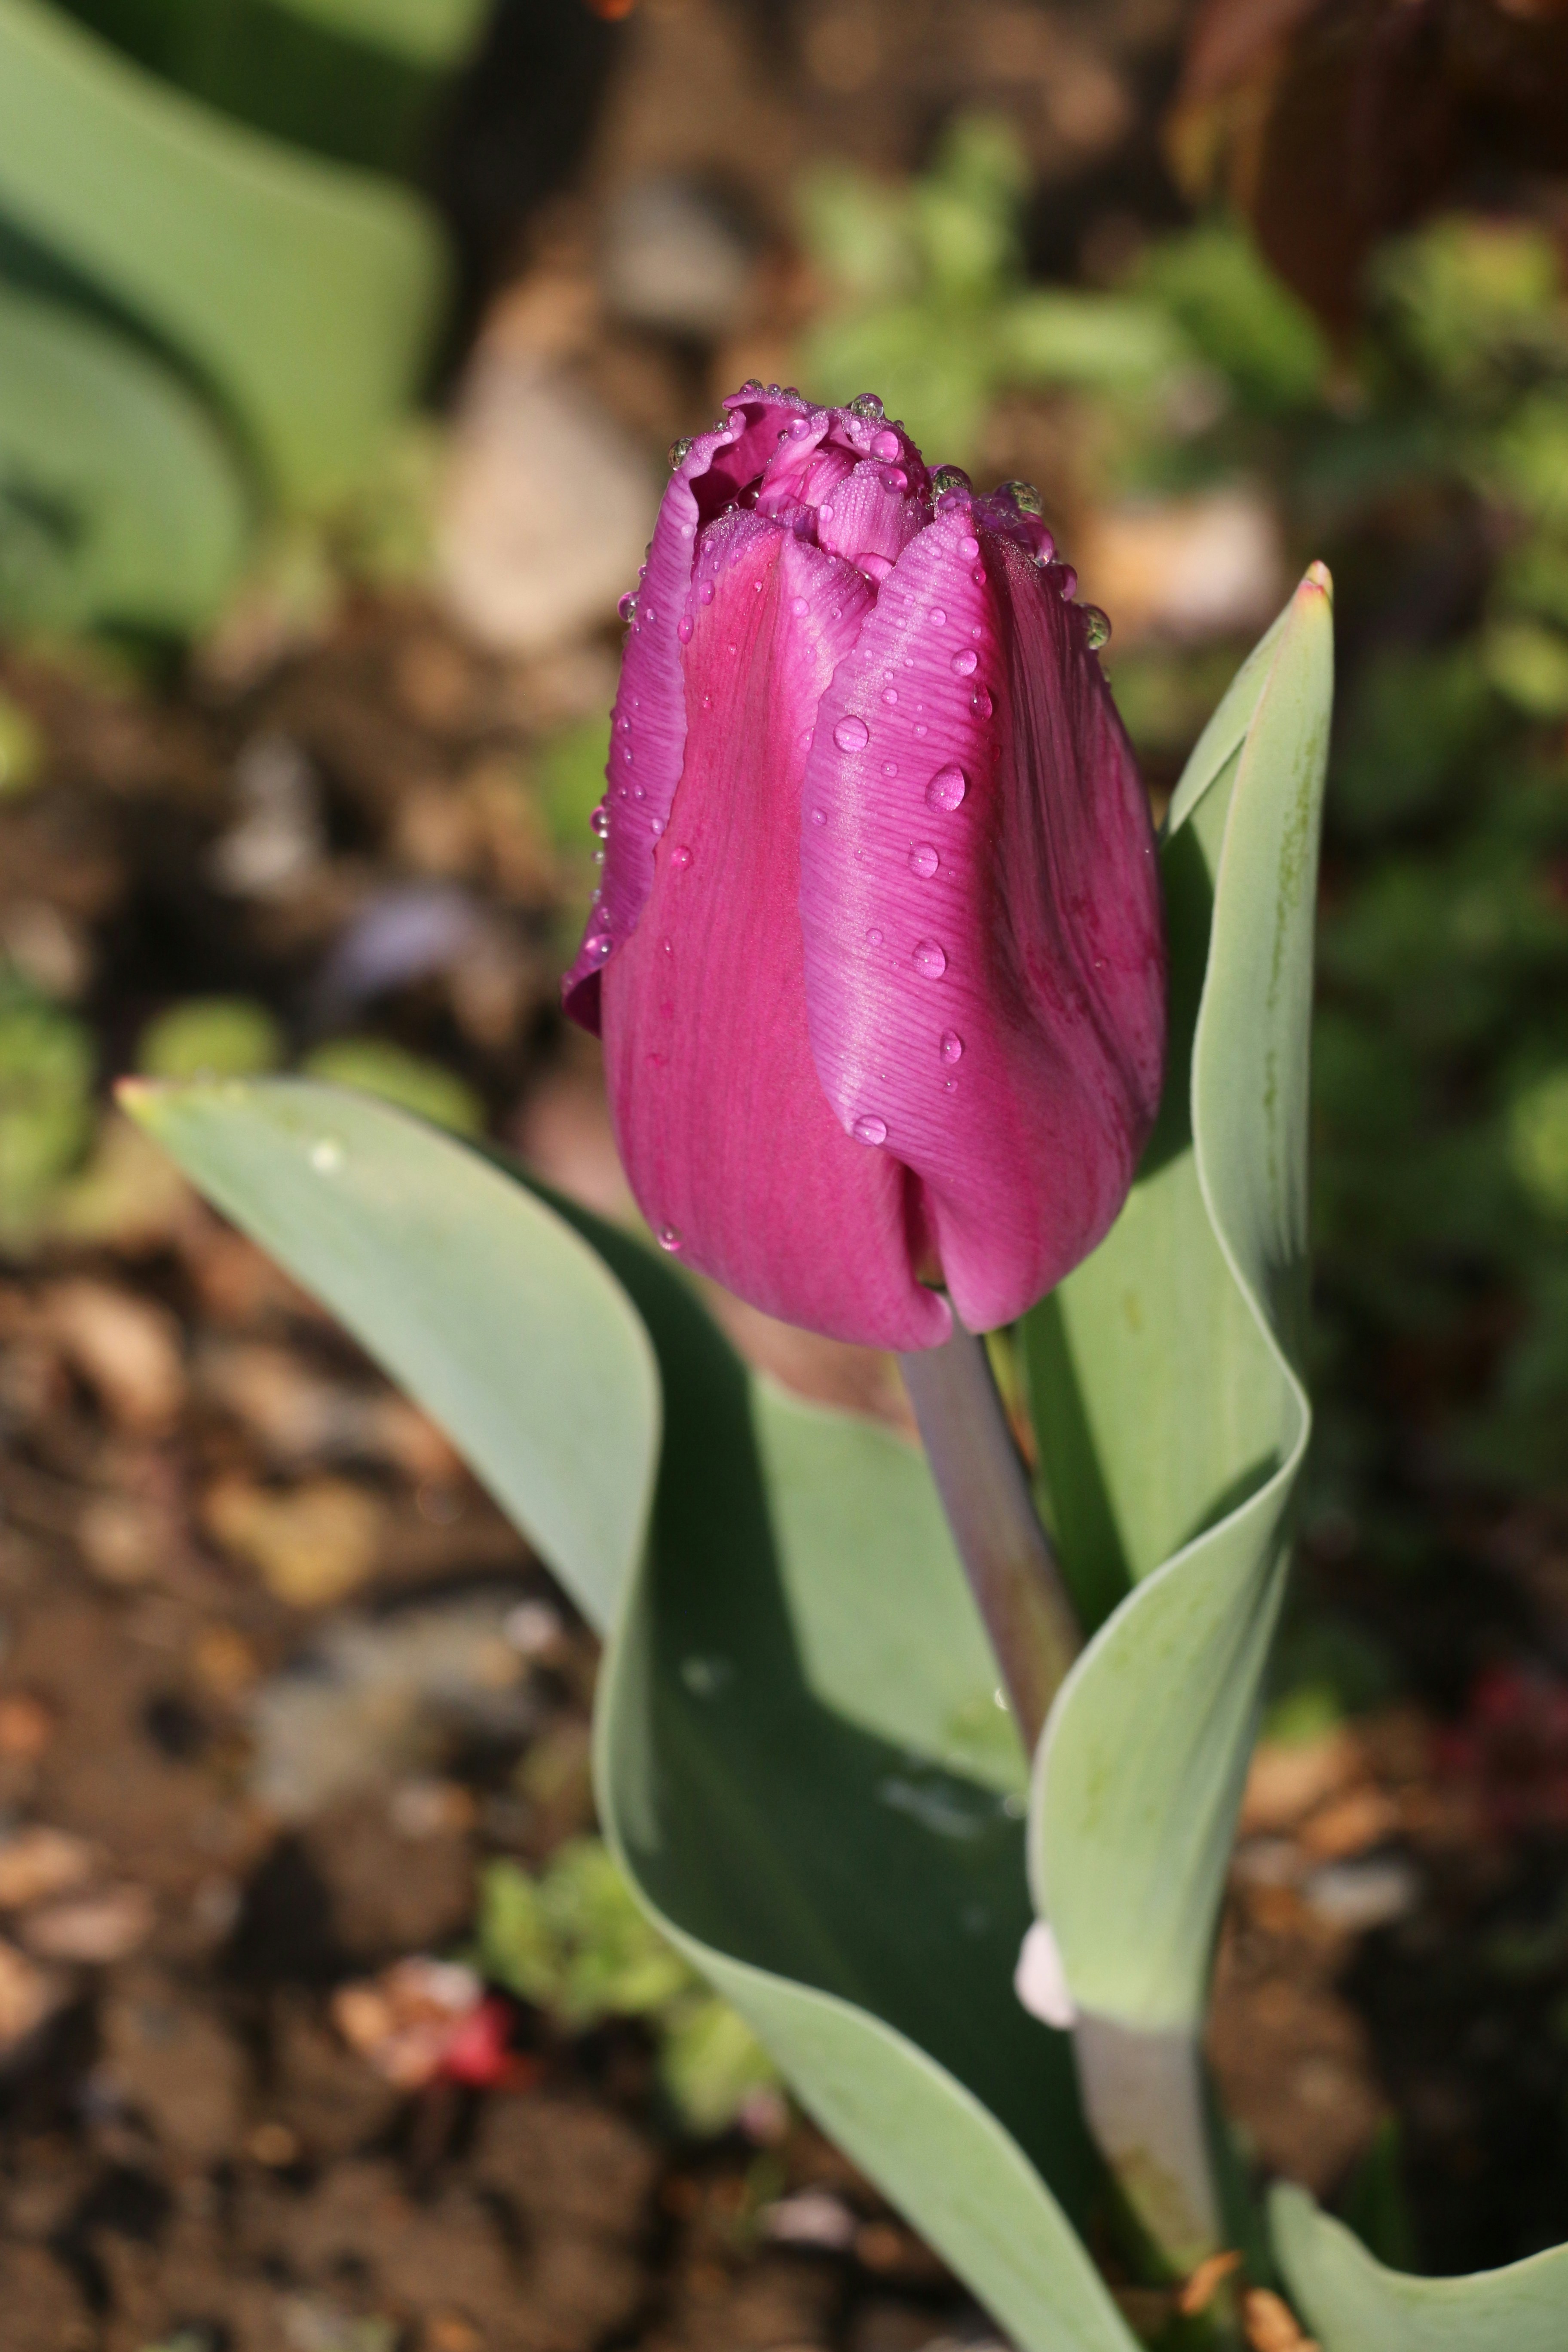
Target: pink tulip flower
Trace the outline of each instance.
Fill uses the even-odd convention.
[[[1149,808],[1097,656],[1104,617],[1083,605],[1025,486],[981,498],[955,467],[929,475],[917,448],[870,395],[835,410],[752,383],[725,402],[725,422],[678,449],[639,590],[622,603],[629,625],[602,807],[603,882],[563,993],[569,1013],[604,1038],[614,1127],[633,1191],[662,1244],[771,1314],[841,1339],[906,1350],[941,1343],[956,1314],[976,1332],[1016,1318],[1096,1245],[1120,1209],[1158,1106],[1164,1041],[1163,931]]]

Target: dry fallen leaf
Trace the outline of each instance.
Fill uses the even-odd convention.
[[[43,1958],[90,1966],[107,1966],[124,1959],[145,1942],[154,1924],[154,1908],[147,1890],[128,1881],[27,1912],[17,1931],[28,1950]]]
[[[330,1606],[363,1585],[374,1570],[383,1534],[383,1513],[375,1499],[363,1489],[341,1479],[322,1478],[283,1491],[266,1489],[237,1476],[222,1479],[208,1491],[202,1514],[209,1532],[226,1550],[250,1562],[277,1598],[300,1609]]]
[[[91,1875],[96,1863],[92,1851],[83,1840],[42,1823],[20,1830],[0,1843],[0,1909],[18,1910],[82,1885]]]
[[[1177,2298],[1177,2308],[1184,2316],[1195,2316],[1206,2309],[1224,2281],[1240,2268],[1244,2257],[1237,2250],[1223,2250],[1211,2255],[1198,2264],[1184,2283]]]
[[[1268,2289],[1249,2289],[1243,2300],[1243,2318],[1247,2340],[1253,2352],[1321,2352],[1314,2339],[1308,2337],[1284,2301]]]
[[[44,1318],[65,1354],[97,1396],[110,1417],[126,1429],[150,1435],[165,1433],[176,1423],[186,1394],[180,1328],[174,1317],[160,1306],[109,1285],[83,1278],[59,1284],[44,1296]]]

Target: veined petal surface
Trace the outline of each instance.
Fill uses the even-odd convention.
[[[707,530],[689,609],[693,629],[685,653],[689,718],[682,774],[667,829],[653,846],[651,889],[640,920],[603,976],[603,1013],[612,1108],[623,1158],[638,1200],[665,1245],[767,1311],[829,1334],[898,1349],[932,1345],[946,1334],[948,1309],[912,1275],[906,1170],[846,1132],[823,1093],[806,1034],[805,952],[799,919],[802,829],[817,830],[800,793],[823,691],[872,606],[868,581],[779,524],[742,511]]]
[[[1117,1213],[1157,1106],[1163,1031],[1163,950],[1152,827],[1134,765],[1078,609],[1062,600],[1060,568],[1039,566],[1016,537],[977,518],[967,499],[945,498],[933,522],[905,547],[825,697],[807,769],[803,840],[801,908],[810,1034],[816,1067],[842,1126],[914,1171],[952,1303],[968,1328],[985,1330],[1023,1312],[1097,1244]]]

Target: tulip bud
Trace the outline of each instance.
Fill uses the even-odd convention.
[[[1164,1035],[1164,940],[1148,805],[1094,650],[1106,635],[1020,485],[983,499],[953,467],[929,476],[919,451],[869,395],[836,411],[752,383],[726,402],[726,422],[677,451],[626,641],[603,808],[604,882],[563,994],[572,1016],[604,1035],[613,1118],[631,1186],[663,1245],[773,1315],[847,1339],[905,1350],[941,1343],[951,1326],[938,1276],[968,1328],[986,1330],[1025,1311],[1097,1244],[1120,1209],[1159,1101]]]

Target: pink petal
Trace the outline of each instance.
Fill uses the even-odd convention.
[[[864,459],[835,487],[816,514],[818,544],[883,577],[923,521],[922,510],[909,495],[910,478],[903,467]]]
[[[805,959],[799,920],[803,775],[819,698],[870,609],[871,589],[854,570],[773,523],[742,511],[705,532],[700,581],[715,588],[710,604],[694,594],[686,658],[689,721],[683,772],[668,828],[654,850],[651,890],[641,920],[604,973],[604,1026],[612,1108],[623,1160],[640,1205],[668,1248],[768,1311],[832,1335],[896,1349],[936,1344],[950,1327],[946,1307],[911,1271],[905,1171],[893,1158],[847,1136],[825,1097],[806,1034]]]
[[[947,497],[935,521],[906,548],[825,698],[805,779],[805,799],[826,820],[803,835],[802,905],[810,1034],[817,1069],[845,1131],[885,1124],[886,1148],[917,1174],[948,1287],[963,1322],[983,1331],[1020,1315],[1095,1245],[1118,1211],[1157,1106],[1163,1038],[1163,946],[1152,828],[1134,764],[1079,613],[1010,534],[977,525],[968,499]]]
[[[673,474],[664,494],[626,640],[612,721],[605,808],[607,816],[602,887],[576,960],[563,982],[565,1010],[586,1029],[598,1030],[601,972],[636,929],[651,887],[653,849],[666,827],[680,772],[687,724],[679,626],[687,607],[698,530],[743,484],[759,475],[794,416],[816,415],[797,395],[752,403],[737,394],[725,425],[695,438]]]

